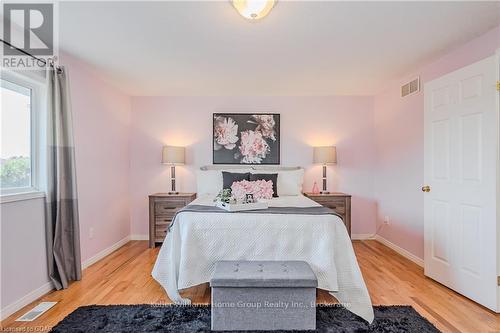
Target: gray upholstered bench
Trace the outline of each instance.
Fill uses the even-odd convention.
[[[216,331],[231,330],[314,330],[316,326],[316,296],[317,278],[307,263],[302,261],[221,261],[216,264],[210,283],[212,289],[211,328]]]

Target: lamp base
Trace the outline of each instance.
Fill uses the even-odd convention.
[[[320,194],[330,194],[330,191],[320,191]]]

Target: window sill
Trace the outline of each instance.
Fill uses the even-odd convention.
[[[8,194],[4,194],[0,195],[0,204],[14,202],[19,201],[30,200],[40,198],[44,198],[45,196],[45,192],[39,191],[29,191],[31,192],[18,193]]]

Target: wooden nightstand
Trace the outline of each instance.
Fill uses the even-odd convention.
[[[351,237],[351,195],[343,193],[337,192],[333,192],[329,194],[322,194],[304,193],[304,195],[322,205],[330,208],[334,210],[341,216],[349,234]]]
[[[177,194],[157,193],[149,196],[149,247],[154,248],[156,243],[162,243],[167,233],[168,228],[176,212],[188,204],[196,198],[196,193],[181,193]]]

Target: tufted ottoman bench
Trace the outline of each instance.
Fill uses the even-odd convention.
[[[211,291],[211,328],[216,331],[231,330],[314,330],[316,326],[316,309],[315,309],[317,278],[307,263],[302,261],[221,261],[216,263],[215,269],[210,281]]]

